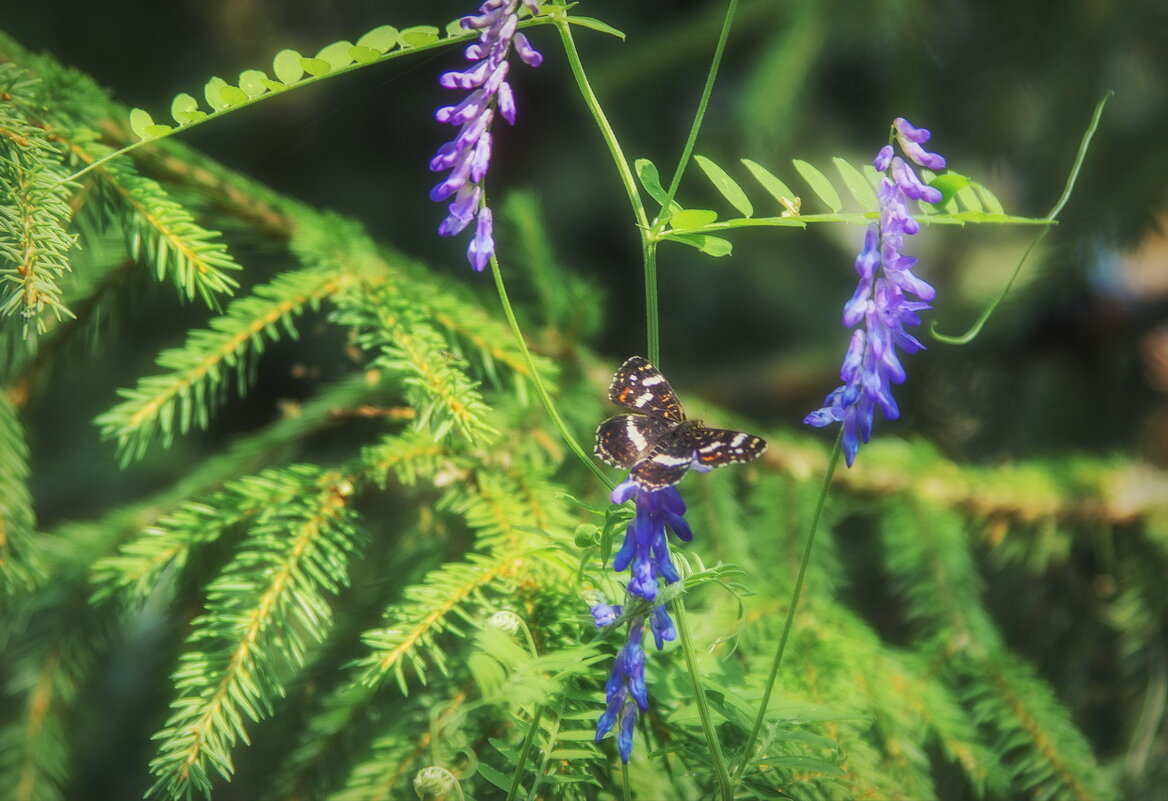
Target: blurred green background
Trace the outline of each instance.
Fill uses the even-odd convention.
[[[1135,451],[1168,465],[1168,332],[1168,243],[1161,237],[1168,167],[1168,6],[1160,2],[783,2],[746,0],[741,7],[698,151],[728,166],[748,156],[794,182],[793,156],[826,166],[832,155],[867,161],[884,140],[888,121],[899,114],[934,131],[933,143],[954,169],[991,186],[1012,213],[1041,216],[1055,203],[1094,104],[1109,88],[1116,91],[1061,225],[1027,267],[1016,291],[975,344],[959,349],[937,344],[912,360],[900,423],[878,425],[881,433],[912,432],[935,440],[953,458],[980,460],[1078,451]],[[860,227],[757,231],[736,235],[734,256],[717,260],[668,244],[661,254],[663,358],[676,384],[775,424],[794,424],[832,388],[847,334],[838,327],[839,308],[851,292]],[[451,51],[379,66],[292,94],[192,131],[187,140],[230,166],[314,206],[334,209],[363,221],[375,235],[473,283],[487,282],[465,270],[462,242],[432,235],[443,210],[425,198],[436,178],[424,165],[448,132],[431,119],[431,109],[449,100],[435,78],[461,60]],[[279,2],[268,0],[121,2],[104,7],[55,1],[9,6],[3,24],[17,39],[88,72],[125,103],[164,112],[176,92],[197,91],[208,77],[263,65],[283,46],[308,51],[381,25],[443,24],[474,7],[467,2]],[[562,267],[592,277],[607,288],[603,344],[614,360],[644,349],[637,239],[614,172],[574,89],[552,30],[532,36],[548,58],[540,69],[515,68],[520,110],[517,128],[499,132],[490,186],[497,201],[515,187],[533,188],[544,205]],[[605,19],[628,34],[626,42],[581,30],[577,37],[597,90],[630,157],[644,156],[671,170],[694,108],[724,7],[722,2],[586,2],[576,10]],[[921,259],[920,272],[940,289],[933,318],[945,333],[961,332],[1003,284],[1027,244],[1030,230],[985,226],[974,230],[929,229],[910,246]],[[703,176],[694,173],[679,192],[686,205],[718,204]]]

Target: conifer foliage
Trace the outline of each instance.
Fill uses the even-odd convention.
[[[607,412],[603,392],[614,365],[596,352],[601,293],[556,261],[534,194],[493,197],[497,226],[518,244],[507,278],[529,289],[521,315],[544,325],[540,337],[517,342],[495,297],[468,288],[467,270],[435,269],[368,235],[359,221],[303,206],[175,142],[173,134],[328,76],[473,38],[458,26],[378,29],[308,57],[284,49],[272,68],[206,84],[207,112],[187,93],[174,99],[172,127],[120,106],[86,77],[0,34],[0,635],[0,788],[17,801],[86,798],[91,786],[115,787],[116,797],[317,799],[536,798],[715,798],[720,784],[706,731],[713,729],[739,798],[1115,798],[1155,786],[1166,735],[1146,707],[1163,698],[1166,543],[1164,493],[1117,496],[1129,478],[1161,488],[1166,478],[1121,459],[1016,464],[1011,474],[949,461],[928,443],[873,439],[857,469],[838,476],[761,737],[750,734],[789,601],[828,450],[794,420],[765,432],[770,450],[734,475],[711,474],[686,498],[696,542],[672,554],[678,578],[649,600],[625,597],[610,565],[630,511],[607,505],[608,490],[571,458],[537,398],[550,395],[570,432],[585,440]],[[839,159],[834,165],[860,210],[844,210],[833,180],[805,161],[793,166],[827,210],[800,219],[800,198],[770,170],[746,158],[747,188],[709,158],[699,157],[700,170],[735,212],[683,208],[646,159],[634,163],[643,191],[660,204],[659,238],[725,257],[728,224],[786,227],[867,220],[878,206],[870,174]],[[625,642],[620,624],[597,630],[586,610],[597,594],[625,607],[622,624],[684,599],[696,644],[688,666],[676,644],[654,655],[649,709],[623,732],[633,758],[594,738],[612,660]],[[986,596],[990,582],[1009,581],[1037,605],[1086,580],[1082,564],[1107,559],[1119,587],[1106,609],[1080,593],[1070,610],[1082,620],[1060,672],[1028,648],[1024,619]],[[932,215],[943,222],[1017,223],[988,191],[958,175]],[[257,414],[249,396],[275,369],[304,379],[298,396]],[[1101,693],[1109,721],[1144,754],[1137,766],[1094,738]],[[899,622],[891,626],[852,588],[859,549],[870,556],[864,576]],[[1087,661],[1129,678],[1121,690],[1092,684]],[[568,27],[564,4],[543,3],[537,25]],[[759,186],[775,201],[776,217],[753,217]],[[616,32],[583,16],[571,24],[592,34]],[[46,432],[72,437],[64,450]]]

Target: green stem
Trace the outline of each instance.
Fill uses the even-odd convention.
[[[769,703],[779,672],[795,616],[812,550],[832,481],[842,450],[842,425],[830,455],[821,490],[805,542],[786,618],[757,715],[750,735],[742,752],[741,760],[734,773],[734,780],[740,780],[750,763],[752,753],[764,723]]]
[[[708,73],[706,81],[689,134],[668,189],[668,200],[672,201],[677,191],[690,158],[702,125],[728,39],[729,34],[738,5],[738,0],[730,0],[724,19],[723,24]],[[668,201],[664,207],[668,207]]]
[[[555,23],[561,37],[569,65],[586,106],[593,117],[612,158],[636,219],[643,241],[647,238],[648,221],[646,212],[638,191],[635,178],[618,140],[588,80],[578,53],[569,24],[565,18],[559,17]]]
[[[518,757],[518,763],[513,775],[510,787],[505,801],[514,801],[519,790],[522,773],[535,739],[540,723],[544,708],[544,704],[538,704]]]
[[[566,18],[560,17],[556,23],[569,64],[583,99],[593,118],[610,153],[633,212],[640,236],[645,275],[647,347],[646,358],[655,364],[659,361],[659,322],[656,271],[656,245],[649,235],[649,223],[646,211],[638,190],[635,178],[618,140],[587,78]]]
[[[727,769],[720,742],[714,727],[708,704],[702,684],[694,646],[690,635],[683,598],[679,597],[673,601],[673,610],[687,668],[693,687],[700,720],[712,757],[714,770],[720,788],[722,801],[734,801],[733,781]]]
[[[610,491],[615,485],[578,443],[559,414],[544,384],[528,348],[510,302],[502,276],[497,257],[493,253],[490,259],[492,273],[503,310],[516,342],[521,351],[537,392],[545,409],[566,445],[600,480]]]

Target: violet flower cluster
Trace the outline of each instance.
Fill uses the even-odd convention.
[[[627,589],[630,594],[652,603],[657,597],[660,578],[667,584],[679,581],[679,576],[669,557],[666,531],[670,531],[684,541],[690,541],[694,535],[684,517],[686,506],[675,485],[653,491],[641,488],[630,479],[614,488],[611,498],[614,504],[622,504],[635,497],[635,516],[628,526],[623,544],[614,559],[613,568],[619,572],[631,567],[631,576]],[[678,636],[676,628],[664,605],[655,605],[650,612],[643,612],[631,617],[627,641],[616,658],[606,686],[606,709],[597,722],[596,742],[600,741],[609,730],[617,725],[617,745],[622,761],[627,763],[632,752],[634,726],[638,710],[647,711],[648,701],[645,679],[645,654],[642,642],[646,617],[658,651]],[[622,607],[599,602],[590,608],[597,627],[612,625],[621,617]]]
[[[482,182],[488,170],[492,151],[491,125],[497,113],[510,124],[515,123],[516,107],[513,91],[507,80],[510,65],[508,58],[513,46],[522,61],[532,67],[539,67],[543,58],[517,28],[522,5],[533,15],[539,14],[539,0],[484,0],[477,15],[464,17],[460,22],[465,29],[480,31],[479,40],[466,48],[465,55],[473,64],[465,70],[444,73],[438,81],[443,88],[469,90],[469,94],[457,105],[440,108],[434,115],[438,122],[459,126],[458,136],[440,147],[429,165],[431,172],[449,171],[447,177],[430,192],[431,199],[438,203],[453,198],[448,207],[448,215],[438,227],[441,236],[455,236],[477,219],[475,232],[467,251],[468,261],[477,272],[485,269],[495,248],[493,236],[493,213],[484,201]]]
[[[880,209],[879,221],[868,228],[854,267],[859,275],[857,290],[844,307],[843,326],[855,328],[839,374],[844,383],[827,396],[823,407],[806,416],[804,423],[821,428],[836,422],[843,423],[842,448],[849,468],[854,462],[861,442],[869,442],[875,410],[878,406],[887,420],[896,420],[900,411],[891,393],[891,384],[902,384],[907,378],[896,349],[910,354],[924,349],[924,345],[904,329],[920,323],[918,312],[929,308],[936,290],[911,272],[917,260],[904,254],[905,238],[919,232],[919,223],[908,213],[908,199],[936,203],[943,197],[937,189],[924,185],[911,165],[896,154],[891,144],[882,147],[874,161],[875,168],[884,174],[877,193]],[[932,136],[927,129],[914,127],[902,117],[893,121],[896,140],[905,156],[913,163],[936,171],[947,166],[944,158],[921,147]]]

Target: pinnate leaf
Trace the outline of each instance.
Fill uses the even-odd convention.
[[[634,166],[637,175],[642,185],[648,194],[662,206],[669,201],[668,192],[661,184],[659,172],[654,163],[647,159],[642,158],[635,161]],[[670,202],[670,212],[681,209],[678,204]]]
[[[845,160],[836,156],[833,161],[845,184],[855,199],[866,210],[876,209],[878,205],[877,196],[871,185],[860,170]]]
[[[374,62],[381,56],[381,52],[375,49],[358,45],[353,45],[350,49],[349,54],[352,60],[360,64],[366,64]]]
[[[226,101],[221,90],[229,85],[221,77],[215,76],[208,80],[204,88],[204,96],[208,104],[215,111],[220,111],[228,108],[231,104]]]

